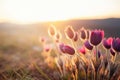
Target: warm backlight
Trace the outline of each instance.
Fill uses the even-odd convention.
[[[118,16],[118,6],[117,2],[113,2],[113,0],[3,0],[2,3],[2,7],[1,5],[2,10],[1,12],[3,13],[2,18],[3,16],[6,20],[11,21],[22,23],[26,23],[42,21],[50,21],[63,20],[77,18],[85,19],[92,18],[98,18],[109,17],[113,17],[112,15]]]

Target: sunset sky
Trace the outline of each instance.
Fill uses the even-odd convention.
[[[45,21],[53,21],[60,20],[77,19],[90,19],[113,18],[120,18],[120,0],[0,0],[0,22],[7,21],[13,22],[26,23],[34,22]]]

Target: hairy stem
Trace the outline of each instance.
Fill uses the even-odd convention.
[[[95,46],[96,52],[96,62],[98,62],[98,51],[97,46]]]

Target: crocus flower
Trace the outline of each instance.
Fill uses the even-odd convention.
[[[86,54],[85,46],[82,46],[79,50],[80,53],[85,54]]]
[[[80,38],[83,40],[85,40],[87,37],[86,31],[83,27],[80,31]]]
[[[65,31],[67,38],[72,39],[74,36],[74,31],[72,27],[70,26],[68,26],[65,30]]]
[[[113,56],[115,56],[115,52],[111,47],[110,52]]]
[[[54,36],[56,34],[56,30],[55,25],[54,27],[53,25],[49,27],[48,32],[50,36]]]
[[[95,46],[96,46],[101,43],[101,42],[104,37],[104,31],[102,30],[95,30],[91,32],[90,39],[90,43]]]
[[[120,52],[120,38],[115,38],[117,39],[114,38],[112,42],[112,47],[116,52]]]
[[[76,31],[73,39],[74,41],[78,41],[78,33]]]
[[[84,43],[84,45],[88,50],[92,50],[93,48],[94,47],[90,44],[88,40]]]
[[[74,48],[70,47],[72,46],[66,45],[64,45],[63,43],[59,45],[60,50],[64,53],[70,54],[71,55],[75,54],[75,52]]]
[[[107,49],[110,49],[111,47],[111,46],[113,39],[112,37],[111,37],[107,39],[103,39],[103,43],[102,41],[104,47]]]

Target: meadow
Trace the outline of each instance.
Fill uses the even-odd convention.
[[[80,25],[80,27],[75,27],[79,25],[75,23],[70,25],[72,25],[72,27],[68,26],[70,24],[68,23],[64,24],[64,23],[60,25],[56,22],[55,25],[39,24],[41,25],[22,25],[18,27],[15,27],[19,25],[9,24],[8,23],[6,27],[0,27],[0,76],[0,80],[120,80],[120,72],[119,74],[120,68],[120,38],[118,41],[117,49],[112,47],[111,46],[114,46],[112,41],[111,44],[108,39],[108,44],[110,45],[109,49],[105,48],[103,44],[104,38],[109,39],[109,38],[116,42],[117,42],[117,36],[120,37],[118,27],[115,28],[117,32],[111,31],[113,28],[102,27],[99,31],[99,27],[87,27],[90,26],[95,26],[93,25],[88,25],[84,27],[81,27],[84,25]],[[99,37],[98,37],[91,39],[91,33],[97,33]],[[110,48],[112,48],[113,53],[109,52]],[[82,45],[85,45],[86,42],[87,47]],[[104,44],[108,47],[107,43]],[[93,41],[95,39],[97,39],[97,40]],[[98,39],[98,41],[96,45],[96,43]],[[4,25],[6,24],[1,24]],[[92,44],[92,49],[91,47]]]

